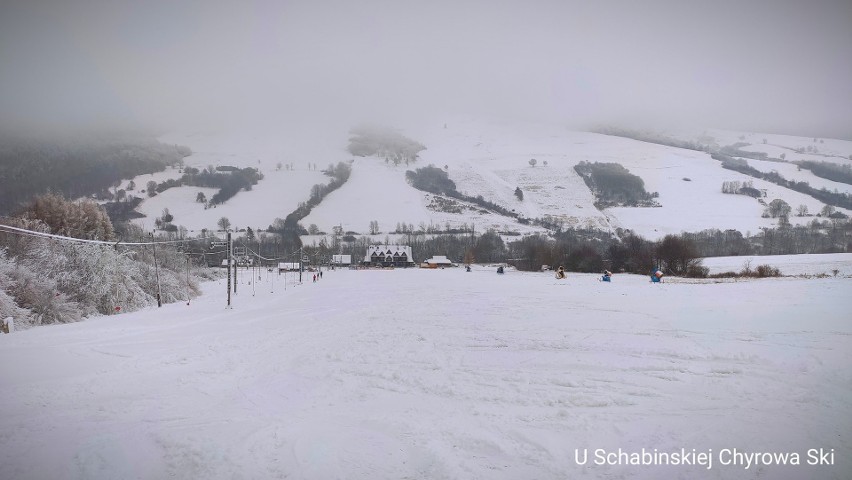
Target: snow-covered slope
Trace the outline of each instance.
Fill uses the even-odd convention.
[[[610,285],[591,275],[573,275],[558,283],[550,273],[496,273],[483,267],[467,273],[463,270],[330,271],[318,282],[293,287],[294,275],[266,277],[252,285],[241,283],[232,310],[225,309],[225,286],[220,282],[206,285],[206,294],[193,302],[0,336],[0,479],[229,478],[362,479],[401,478],[563,479],[568,478],[847,479],[852,455],[852,403],[849,396],[852,332],[848,316],[852,303],[848,278],[755,280],[717,284],[651,284],[642,276],[616,275]],[[711,452],[713,465],[595,465],[594,449],[629,452]],[[797,452],[801,466],[720,464],[723,448],[747,452]],[[805,453],[812,448],[834,449],[835,465],[808,466]],[[578,466],[574,453],[589,448],[589,464]]]
[[[836,276],[847,277],[852,276],[852,253],[841,253],[839,254],[815,254],[760,256],[743,256],[715,257],[703,259],[703,265],[709,268],[711,274],[727,272],[741,272],[747,265],[753,270],[760,265],[768,265],[778,268],[782,275],[798,275],[835,276],[834,270],[838,270]]]
[[[329,233],[335,225],[343,225],[344,230],[367,234],[370,222],[377,221],[382,232],[393,231],[399,223],[448,226],[475,225],[478,231],[490,228],[528,233],[542,228],[524,226],[511,218],[464,207],[460,213],[448,213],[434,207],[432,196],[414,189],[405,182],[405,171],[432,164],[446,170],[460,192],[473,197],[480,196],[526,218],[547,218],[574,227],[590,227],[613,231],[617,227],[631,229],[652,240],[667,234],[713,228],[755,232],[778,222],[762,216],[765,206],[746,196],[721,193],[723,181],[748,181],[767,192],[766,203],[780,197],[795,209],[804,204],[812,215],[820,211],[824,204],[806,195],[726,169],[705,153],[598,134],[570,131],[555,124],[534,124],[451,117],[444,122],[407,126],[399,131],[427,146],[417,164],[394,166],[374,157],[356,157],[350,182],[328,196],[302,223],[315,225]],[[145,201],[139,209],[149,217],[137,221],[149,229],[165,207],[175,216],[175,223],[196,231],[202,228],[215,229],[217,220],[225,215],[237,227],[265,228],[276,218],[282,218],[308,198],[311,186],[329,180],[307,166],[314,163],[321,170],[331,163],[354,160],[345,149],[348,133],[342,128],[317,136],[281,130],[273,133],[168,135],[161,138],[163,142],[188,145],[195,153],[186,159],[188,165],[203,168],[209,165],[254,166],[267,176],[250,192],[242,192],[216,209],[206,210],[195,199],[199,189],[188,187],[172,189]],[[581,161],[618,163],[643,179],[647,191],[659,193],[660,208],[619,207],[598,211],[593,196],[573,167]],[[697,134],[680,133],[682,139],[712,141],[719,145],[753,141],[747,148],[789,152],[814,140],[797,137],[714,131]],[[750,164],[762,171],[776,170],[787,178],[808,181],[815,187],[846,192],[852,191],[848,185],[821,179],[790,164],[749,160]],[[823,139],[819,150],[838,157],[812,156],[842,163],[841,155],[852,153],[852,142]],[[275,171],[276,163],[294,164],[295,171]],[[814,217],[790,217],[792,224],[809,223]],[[146,175],[136,179],[137,188],[144,188]],[[516,187],[523,191],[523,201],[514,196]]]

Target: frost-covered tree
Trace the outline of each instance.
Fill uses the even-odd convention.
[[[217,223],[221,230],[227,231],[230,228],[231,224],[230,220],[226,217],[221,217]]]
[[[797,207],[797,216],[802,217],[807,216],[808,214],[808,209],[807,205],[801,204]]]
[[[536,163],[537,165],[537,160],[533,158],[534,159],[530,159],[528,163],[531,165],[529,166],[535,167]]]
[[[156,190],[157,186],[157,182],[156,182],[152,180],[147,182],[146,187],[147,194],[149,197],[153,197],[157,194]]]
[[[104,208],[91,200],[86,199],[74,202],[53,194],[46,194],[35,198],[21,213],[21,217],[30,220],[38,220],[47,225],[51,233],[78,238],[104,240],[111,240],[115,237],[112,224]]]
[[[518,187],[515,188],[514,195],[521,201],[523,201],[524,197],[522,190]]]

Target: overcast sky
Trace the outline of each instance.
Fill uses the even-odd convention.
[[[439,118],[443,115],[464,113],[563,121],[579,126],[602,122],[688,125],[852,138],[852,2],[846,0],[788,1],[424,1],[420,0],[259,2],[169,1],[3,1],[0,13],[0,114],[5,123],[21,125],[49,121],[54,124],[137,122],[162,128],[191,128],[303,117],[382,120]]]

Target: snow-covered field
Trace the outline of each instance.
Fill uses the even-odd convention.
[[[778,268],[783,275],[795,276],[802,275],[834,275],[834,270],[838,271],[837,276],[852,276],[852,253],[841,253],[837,254],[814,254],[792,255],[760,256],[749,255],[745,256],[713,257],[703,259],[702,265],[709,268],[711,274],[727,272],[741,272],[747,263],[753,271],[758,265],[767,265]]]
[[[282,478],[305,479],[362,478],[554,479],[577,478],[845,479],[852,477],[852,335],[850,282],[849,278],[782,278],[713,284],[649,283],[647,277],[617,274],[610,285],[593,276],[573,274],[560,283],[549,273],[497,273],[482,265],[469,274],[462,270],[327,271],[320,282],[297,285],[263,273],[255,286],[245,283],[254,277],[244,272],[232,309],[225,309],[224,283],[207,283],[204,296],[194,302],[0,336],[0,479],[100,478]],[[710,453],[712,465],[595,465],[595,449],[617,450]],[[802,466],[723,464],[735,449],[741,453],[798,453]],[[833,450],[833,465],[807,466],[809,449]],[[588,448],[588,464],[579,466],[574,453]],[[835,263],[848,270],[849,257],[837,257]]]

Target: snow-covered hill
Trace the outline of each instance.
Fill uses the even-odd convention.
[[[319,171],[332,163],[352,161],[353,174],[348,182],[327,197],[302,223],[317,225],[321,231],[330,232],[335,225],[342,225],[344,230],[367,234],[370,222],[377,221],[382,232],[391,232],[401,223],[457,227],[463,224],[474,225],[479,232],[489,228],[526,233],[543,229],[521,224],[514,218],[463,206],[461,213],[442,212],[431,195],[414,189],[405,181],[405,171],[431,164],[445,169],[461,193],[497,204],[525,218],[547,218],[574,227],[589,227],[612,231],[618,227],[630,229],[652,240],[667,234],[714,228],[752,232],[777,224],[777,219],[761,218],[765,206],[751,197],[721,193],[723,181],[753,182],[755,188],[766,190],[765,203],[782,198],[795,210],[803,204],[813,216],[825,205],[810,196],[723,168],[705,153],[593,133],[570,131],[556,124],[531,124],[455,117],[446,121],[400,128],[401,133],[426,145],[417,164],[395,166],[375,157],[352,157],[345,149],[348,136],[345,128],[331,129],[322,135],[288,133],[285,129],[271,133],[168,135],[161,138],[162,142],[188,145],[194,152],[185,162],[198,168],[223,165],[259,168],[266,177],[249,192],[243,192],[219,207],[207,210],[194,200],[199,190],[209,197],[212,191],[193,187],[174,188],[144,202],[139,209],[149,217],[136,221],[149,229],[165,207],[176,217],[174,223],[197,232],[203,228],[216,229],[216,222],[225,215],[237,227],[265,228],[276,218],[283,218],[308,198],[312,184],[329,182]],[[620,207],[597,210],[594,197],[573,167],[581,161],[618,163],[643,179],[647,191],[659,193],[659,208]],[[755,142],[742,148],[776,155],[786,151],[788,160],[807,157],[844,164],[852,152],[852,142],[822,138],[817,144],[822,155],[793,153],[813,138],[711,131],[699,134],[679,133],[680,138],[707,142],[719,146]],[[792,164],[749,160],[750,165],[762,171],[777,171],[789,179],[807,181],[817,188],[850,192],[851,186],[823,179]],[[809,223],[814,217],[791,217],[792,224]],[[278,163],[292,164],[296,170],[275,170]],[[144,188],[148,175],[136,178],[137,188]],[[515,188],[523,190],[523,201],[515,197]],[[156,177],[177,176],[174,169]],[[318,170],[308,170],[315,163]]]

